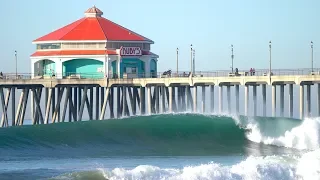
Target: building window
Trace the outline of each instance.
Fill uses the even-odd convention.
[[[108,42],[107,45],[107,49],[113,49],[114,47],[113,48],[113,43],[112,42]]]
[[[120,49],[120,47],[140,47],[142,49],[143,48],[143,44],[141,43],[118,43],[116,49]]]
[[[98,43],[98,48],[101,49],[105,49],[106,45],[106,43]]]
[[[65,49],[69,50],[80,49],[88,49],[92,50],[99,49],[105,49],[106,45],[108,49],[119,49],[122,47],[139,47],[144,50],[150,50],[150,44],[148,43],[132,43],[112,42],[108,42],[106,43],[55,43],[37,44],[36,46],[37,50],[57,49]]]
[[[105,49],[105,44],[107,43],[63,43],[62,45],[62,49],[91,49],[89,50],[96,49]]]
[[[122,47],[140,47],[142,49],[149,50],[150,48],[150,44],[143,45],[145,44],[141,43],[129,43],[113,42],[108,42],[107,44],[107,48],[110,49],[120,49]]]
[[[148,43],[144,43],[143,46],[143,50],[148,50],[149,52],[150,48],[150,44]]]
[[[61,47],[61,43],[49,43],[45,44],[37,44],[37,49],[41,50],[50,49],[60,49]]]
[[[132,67],[132,73],[136,74],[137,73],[136,68],[137,67]]]

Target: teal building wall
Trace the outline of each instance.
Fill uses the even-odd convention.
[[[150,73],[152,77],[157,77],[157,61],[155,59],[151,59],[150,64]]]
[[[36,72],[39,74],[43,73],[43,75],[46,75],[51,76],[56,73],[56,69],[55,62],[50,60],[43,60],[39,63],[42,64],[43,70],[43,72]]]
[[[71,60],[63,62],[63,76],[68,76],[72,74],[80,74],[81,76],[81,78],[102,78],[104,74],[103,71],[103,62],[93,59],[75,59]],[[101,70],[101,72],[97,71],[100,70]]]
[[[136,67],[137,77],[143,77],[145,73],[145,63],[141,60],[137,58],[123,58],[121,63],[120,64],[120,78],[124,78],[123,77],[124,72],[126,72],[126,68],[131,68]],[[117,74],[117,61],[113,61],[111,65],[112,67],[113,78],[114,77],[116,77],[113,75]]]

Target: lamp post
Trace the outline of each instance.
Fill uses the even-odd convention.
[[[179,72],[178,69],[178,58],[179,52],[179,48],[176,48],[176,56],[177,70],[177,76]]]
[[[231,43],[231,49],[232,53],[231,57],[232,61],[231,66],[232,72],[233,74],[233,68],[234,70],[233,65],[234,56],[233,51],[233,45]]]
[[[311,72],[313,72],[313,41],[311,41]]]
[[[15,64],[16,62],[15,67],[16,65],[15,70],[16,68],[15,72],[16,70],[16,80],[18,76],[17,75],[17,51],[15,49]]]
[[[271,61],[272,63],[271,58],[271,41],[269,41],[269,54],[270,52],[269,56],[270,60],[269,58],[269,76],[271,76]]]
[[[191,67],[190,73],[194,72],[193,71],[193,63],[192,58],[193,60],[192,56],[193,58],[193,52],[192,43],[191,45],[191,49],[190,53],[191,51],[190,61],[191,65],[190,63]]]

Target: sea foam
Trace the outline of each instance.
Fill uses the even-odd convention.
[[[146,165],[141,165],[132,169],[116,168],[111,170],[103,169],[99,169],[98,171],[103,174],[105,179],[114,180],[122,179],[135,180],[149,179],[170,180],[237,180],[261,180],[265,179],[272,180],[276,180],[280,179],[287,180],[301,179],[308,180],[320,179],[320,151],[316,150],[305,154],[300,157],[277,156],[257,157],[251,156],[237,164],[230,166],[224,166],[213,162],[196,166],[187,166],[180,169],[168,168],[161,168],[156,166]]]

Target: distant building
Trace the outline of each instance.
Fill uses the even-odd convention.
[[[103,12],[96,7],[92,7],[85,12],[85,17],[55,31],[33,41],[33,44],[36,44],[36,52],[31,55],[31,66],[33,77],[38,77],[43,78],[55,76],[57,78],[79,77],[84,78],[98,78],[107,77],[111,78],[118,77],[123,78],[146,77],[156,77],[158,56],[150,51],[151,44],[155,44],[153,41],[102,17]]]

